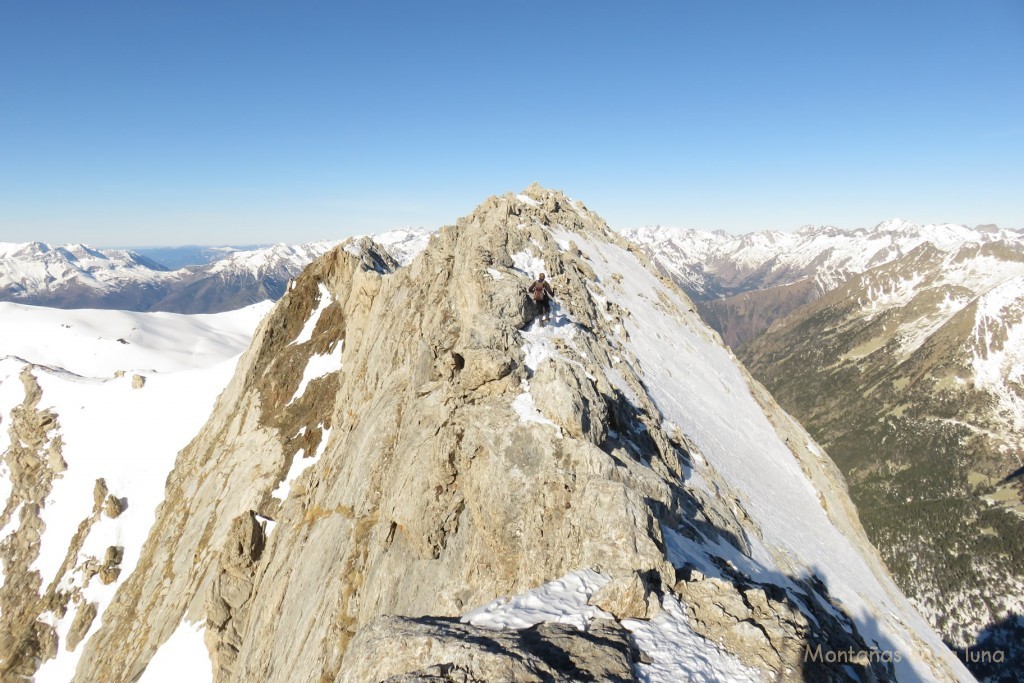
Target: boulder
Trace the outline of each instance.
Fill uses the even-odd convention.
[[[607,406],[597,391],[594,382],[579,364],[561,358],[549,357],[539,364],[530,383],[531,392],[535,404],[542,414],[563,429],[570,437],[587,440],[598,445],[603,442],[606,432]]]

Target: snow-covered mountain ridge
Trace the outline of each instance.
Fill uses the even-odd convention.
[[[623,235],[638,245],[655,264],[694,298],[703,317],[734,349],[764,332],[774,322],[841,285],[851,277],[904,256],[927,242],[947,252],[969,244],[1024,244],[1024,234],[987,225],[972,228],[951,224],[920,225],[894,218],[869,229],[845,230],[830,226],[806,226],[792,233],[768,231],[743,235],[655,227],[624,231]]]
[[[151,282],[166,276],[166,268],[133,252],[125,250],[99,250],[80,244],[53,246],[39,242],[19,243],[0,243],[0,289],[6,296],[23,296],[49,288],[61,287],[72,281],[78,281],[86,286],[98,289],[109,289],[124,281],[138,281]]]
[[[946,251],[967,243],[985,243],[995,241],[1024,242],[1021,232],[986,225],[974,228],[953,224],[934,224],[920,225],[900,219],[889,219],[869,229],[846,230],[832,226],[805,226],[794,232],[766,231],[740,235],[656,226],[622,231],[624,236],[641,247],[664,272],[678,282],[695,300],[716,299],[811,279],[822,292],[833,290],[853,275],[898,258],[927,241]]]
[[[22,243],[0,243],[0,300],[64,308],[96,308],[194,313],[214,313],[243,307],[263,300],[280,298],[288,282],[313,260],[338,245],[340,241],[322,241],[302,244],[278,244],[252,250],[225,250],[223,256],[208,263],[169,270],[153,260],[129,250],[98,249],[80,244],[59,247],[38,242]],[[424,229],[409,228],[371,237],[400,262],[406,262],[423,248],[431,232]],[[354,237],[344,241],[351,244],[364,238]]]
[[[179,645],[217,681],[549,680],[678,681],[681,674],[697,680],[971,680],[896,588],[861,529],[839,474],[822,451],[746,372],[693,311],[692,303],[580,202],[535,186],[520,195],[493,197],[430,240],[425,250],[403,269],[371,243],[357,255],[336,248],[310,264],[263,320],[208,419],[175,461],[146,541],[130,574],[113,576],[120,551],[97,561],[98,572],[119,585],[109,606],[86,594],[64,613],[45,616],[46,607],[72,589],[58,582],[50,599],[22,611],[14,651],[51,662],[73,661],[65,634],[76,633],[77,680],[133,680],[161,671]],[[10,409],[19,463],[33,456],[53,476],[60,467],[49,455],[70,417],[43,409],[46,388]],[[541,328],[523,291],[539,267],[551,276],[560,307],[552,324]],[[93,496],[82,509],[105,525],[105,498]],[[30,539],[39,526],[9,524],[8,535]],[[25,551],[23,575],[31,576],[32,552]]]

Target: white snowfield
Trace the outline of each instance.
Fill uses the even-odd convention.
[[[108,377],[118,370],[169,372],[207,367],[239,354],[248,346],[255,324],[273,305],[266,301],[239,310],[216,314],[190,315],[158,312],[152,313],[85,309],[67,310],[0,302],[0,329],[5,330],[0,342],[0,357],[13,356],[35,364],[50,366],[88,377]]]
[[[123,546],[120,580],[105,586],[95,576],[83,591],[86,600],[97,603],[100,616],[123,579],[133,571],[163,495],[165,482],[179,450],[193,438],[208,418],[216,398],[233,373],[238,357],[249,345],[253,331],[272,304],[266,301],[240,310],[214,315],[187,315],[96,310],[64,310],[0,303],[0,426],[0,452],[7,451],[11,410],[25,399],[20,373],[28,365],[42,390],[39,408],[55,411],[67,469],[56,480],[40,514],[46,526],[36,563],[45,587],[55,578],[80,522],[92,514],[94,481],[103,477],[111,494],[127,501],[127,507],[117,519],[102,515],[91,531],[63,584],[83,586],[82,566],[90,557],[102,559],[108,546]],[[38,682],[66,683],[72,677],[82,646],[70,653],[64,647],[75,609],[71,607],[63,618],[47,616],[56,626],[60,641],[57,658],[45,662],[34,679]],[[211,672],[203,640],[184,631],[164,647],[192,647],[194,669],[206,676],[144,678],[151,681],[210,680]],[[0,465],[0,499],[5,505],[11,490],[10,471]],[[183,658],[177,655],[174,667],[165,671],[182,673]],[[146,378],[142,388],[132,388],[135,373]],[[17,529],[16,521],[0,532],[0,540]],[[102,616],[96,617],[91,632],[100,626]]]

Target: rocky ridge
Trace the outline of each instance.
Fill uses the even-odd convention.
[[[491,198],[455,225],[445,229],[404,269],[370,243],[355,254],[335,248],[306,268],[264,320],[204,428],[180,454],[138,563],[85,641],[75,681],[136,680],[182,620],[203,624],[216,680],[575,680],[588,676],[602,680],[671,680],[684,661],[735,674],[734,680],[970,679],[897,591],[858,523],[840,475],[802,430],[741,368],[697,317],[690,301],[580,203],[534,185],[522,194]],[[534,622],[512,633],[488,630],[488,621],[512,596],[550,586],[583,571],[598,577],[584,593],[587,618],[581,630]],[[553,279],[562,313],[549,328],[537,328],[522,290],[540,267]],[[820,650],[879,654],[841,666],[804,656]],[[665,633],[678,634],[669,648],[654,646]]]

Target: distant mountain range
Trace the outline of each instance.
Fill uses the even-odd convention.
[[[624,236],[638,245],[662,272],[679,284],[696,302],[704,318],[723,335],[724,341],[735,347],[765,331],[773,321],[845,283],[851,276],[899,258],[927,241],[944,249],[971,242],[1017,241],[1024,238],[1020,232],[984,225],[973,228],[952,224],[919,225],[900,219],[891,219],[869,229],[847,230],[831,226],[806,226],[792,233],[768,231],[739,235],[656,226],[624,231]]]
[[[150,259],[172,270],[195,265],[202,265],[226,258],[233,253],[241,251],[254,251],[274,246],[271,244],[254,244],[250,245],[229,245],[213,246],[191,245],[159,247],[124,247],[125,250],[134,252]]]
[[[312,260],[339,245],[354,244],[363,238],[350,238],[344,242],[328,241],[294,245],[280,244],[253,249],[229,247],[154,249],[143,252],[121,249],[99,249],[80,244],[57,246],[37,242],[23,243],[0,243],[0,300],[69,309],[89,308],[190,313],[211,313],[238,309],[263,300],[277,300],[283,295],[289,280],[298,275]],[[401,263],[423,248],[431,233],[423,229],[406,229],[377,235],[372,239]],[[207,261],[172,269],[158,260],[157,256],[175,264],[191,260]]]
[[[1016,662],[1002,671],[1024,670],[1024,633],[1024,327],[1024,234],[991,226],[921,225],[889,220],[872,230],[847,231],[829,227],[803,229],[793,234],[761,233],[739,236],[651,227],[629,233],[661,270],[692,293],[705,320],[729,341],[748,368],[827,450],[845,474],[865,527],[905,592],[951,644],[962,649],[1000,648]],[[990,671],[973,666],[983,679]]]

